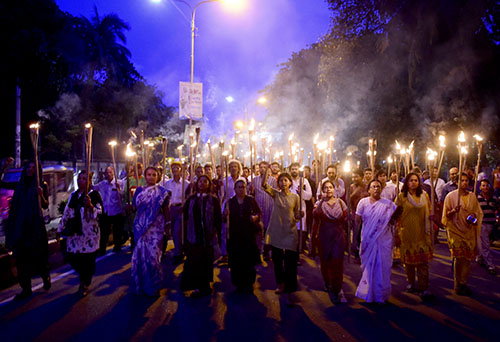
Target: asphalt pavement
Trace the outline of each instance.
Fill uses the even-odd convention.
[[[353,296],[362,273],[358,264],[345,262],[344,290],[346,302],[335,305],[324,288],[317,261],[303,255],[299,272],[298,304],[293,307],[286,306],[285,297],[273,293],[276,287],[271,263],[257,266],[258,277],[253,295],[237,293],[231,284],[229,270],[225,267],[216,267],[213,295],[197,299],[185,297],[179,288],[182,265],[172,266],[171,246],[163,261],[164,273],[164,286],[159,297],[154,298],[134,295],[130,290],[130,251],[126,250],[120,253],[111,252],[98,259],[96,274],[87,297],[81,298],[76,294],[79,282],[76,275],[67,264],[52,272],[53,287],[47,292],[42,289],[40,277],[33,280],[34,293],[31,298],[22,302],[13,302],[12,297],[20,291],[18,284],[0,292],[0,341],[238,341],[404,341],[408,340],[435,341],[500,341],[500,275],[493,276],[477,264],[473,264],[469,280],[473,294],[471,298],[454,295],[450,254],[442,233],[430,269],[430,289],[435,296],[433,300],[424,303],[417,295],[405,292],[406,282],[402,265],[394,266],[392,272],[392,295],[387,305],[370,305]],[[500,264],[500,255],[498,249],[494,251],[496,265]]]

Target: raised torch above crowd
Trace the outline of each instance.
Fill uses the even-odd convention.
[[[453,263],[455,295],[468,296],[472,294],[467,282],[472,262],[476,262],[492,275],[497,274],[489,246],[498,235],[498,216],[500,188],[500,164],[490,175],[483,172],[490,165],[480,165],[483,139],[476,135],[474,144],[478,149],[477,165],[468,166],[465,156],[468,146],[462,131],[458,140],[458,160],[445,159],[444,137],[440,137],[438,152],[430,149],[417,160],[413,141],[407,150],[396,141],[396,152],[379,164],[376,157],[377,139],[369,139],[366,162],[347,152],[343,162],[339,162],[333,146],[333,136],[321,144],[316,136],[306,163],[303,149],[293,142],[293,133],[289,139],[289,156],[279,151],[273,154],[270,146],[264,146],[258,155],[254,129],[249,130],[249,151],[240,159],[232,142],[230,151],[225,151],[223,141],[213,149],[208,141],[208,153],[201,157],[200,130],[190,137],[189,157],[184,157],[180,145],[178,159],[166,155],[167,139],[162,139],[163,154],[161,160],[154,160],[146,153],[142,135],[136,153],[127,145],[129,161],[120,180],[117,174],[114,145],[110,143],[114,162],[105,169],[105,179],[95,183],[91,168],[92,126],[85,127],[86,155],[85,168],[78,173],[78,189],[70,195],[58,227],[58,233],[65,257],[80,277],[79,296],[86,296],[92,289],[91,282],[96,269],[96,256],[106,254],[111,231],[114,253],[120,253],[130,239],[131,259],[131,290],[139,295],[157,296],[162,285],[162,258],[170,252],[175,265],[183,265],[180,287],[187,297],[200,297],[212,294],[214,266],[230,268],[231,281],[238,292],[253,293],[257,264],[273,265],[277,295],[284,295],[289,305],[295,305],[299,299],[293,294],[299,287],[297,271],[302,262],[301,255],[318,258],[325,291],[329,292],[337,305],[346,300],[342,289],[344,262],[360,263],[360,279],[355,296],[371,303],[385,303],[391,294],[391,267],[400,262],[404,267],[408,284],[407,291],[419,294],[424,301],[433,297],[429,274],[435,244],[447,240]],[[14,299],[23,300],[31,296],[31,276],[41,274],[44,289],[48,291],[51,285],[48,263],[47,235],[41,210],[47,206],[47,187],[42,178],[38,157],[38,144],[34,144],[35,160],[26,163],[10,205],[10,212],[6,225],[6,244],[15,257],[21,291]],[[442,167],[448,165],[447,178]],[[167,248],[171,239],[173,248]]]

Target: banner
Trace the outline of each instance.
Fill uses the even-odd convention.
[[[179,82],[179,118],[184,119],[201,120],[203,116],[203,96],[202,83]]]

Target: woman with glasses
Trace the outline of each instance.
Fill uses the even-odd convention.
[[[392,262],[393,238],[392,224],[389,224],[393,219],[396,210],[396,206],[392,201],[381,198],[382,184],[376,179],[369,181],[368,188],[369,197],[361,199],[358,204],[356,211],[356,219],[357,223],[362,222],[360,256],[361,260],[362,276],[356,292],[356,296],[369,302],[384,303],[388,300],[391,292],[391,283],[390,279]]]

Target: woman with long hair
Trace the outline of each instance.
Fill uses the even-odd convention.
[[[432,259],[433,253],[433,249],[431,236],[430,207],[430,202],[427,193],[422,189],[420,177],[413,172],[406,175],[402,190],[397,199],[396,203],[401,213],[400,219],[397,225],[395,239],[396,246],[400,247],[401,255],[401,259],[405,268],[408,283],[407,288],[408,292],[415,292],[421,295],[423,300],[431,296],[428,290],[429,276],[429,263]],[[417,283],[415,283],[417,275]]]
[[[44,290],[49,290],[51,286],[48,264],[48,243],[47,234],[41,210],[48,207],[48,201],[47,186],[42,180],[42,172],[39,171],[40,178],[38,183],[36,177],[36,168],[34,162],[27,162],[23,168],[20,180],[17,186],[10,204],[9,214],[6,225],[6,245],[8,249],[12,250],[16,261],[16,265],[18,273],[18,280],[23,292],[16,295],[15,300],[22,300],[30,297],[32,293],[31,284],[31,278],[35,273],[39,273],[42,277]]]
[[[167,190],[157,183],[157,179],[159,174],[155,167],[146,167],[145,174],[146,185],[140,187],[135,191],[132,206],[137,209],[137,213],[134,222],[134,236],[136,244],[132,256],[131,269],[133,292],[137,294],[143,294],[151,296],[158,296],[162,278],[162,272],[161,263],[163,238],[165,221],[168,216],[169,199]]]

